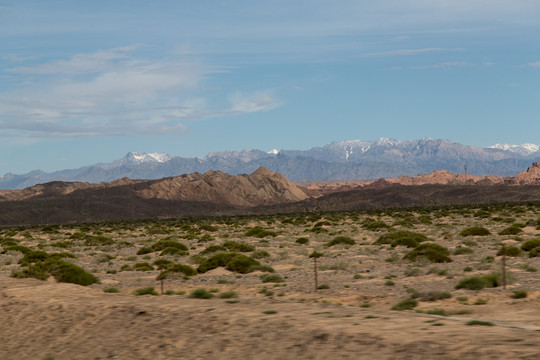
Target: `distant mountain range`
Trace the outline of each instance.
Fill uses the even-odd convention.
[[[186,158],[160,153],[139,153],[131,152],[121,159],[108,163],[104,163],[49,173],[38,170],[19,175],[9,173],[0,178],[0,189],[20,189],[42,183],[53,181],[80,181],[92,183],[108,182],[125,177],[132,179],[156,179],[196,172],[203,173],[209,170],[222,171],[233,175],[251,173],[261,166],[279,172],[291,180],[357,180],[387,178],[424,174],[439,170],[445,170],[455,173],[467,173],[477,176],[514,176],[528,167],[532,162],[540,161],[540,146],[533,144],[514,145],[500,144],[484,148],[456,143],[446,140],[425,138],[418,140],[403,141],[382,138],[374,141],[366,141],[356,140],[331,143],[323,147],[317,147],[307,150],[273,150],[269,152],[257,150],[228,151],[208,154],[205,158]]]

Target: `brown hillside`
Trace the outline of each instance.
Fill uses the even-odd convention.
[[[303,191],[280,174],[261,167],[250,175],[242,175],[234,176],[218,171],[208,171],[204,174],[194,173],[171,178],[167,178],[142,184],[141,188],[136,191],[142,197],[147,199],[154,198],[167,200],[202,201],[225,204],[244,207],[300,201],[308,197]]]

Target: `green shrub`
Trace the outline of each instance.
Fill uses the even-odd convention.
[[[418,301],[417,301],[413,299],[406,299],[401,301],[392,307],[391,309],[397,311],[411,310],[412,309],[418,305]]]
[[[364,223],[362,226],[365,230],[374,231],[378,231],[382,229],[386,229],[390,228],[390,226],[384,222],[379,220],[372,220],[374,221],[369,221]]]
[[[483,227],[479,226],[474,226],[465,229],[460,232],[461,237],[462,236],[484,236],[489,235],[491,234],[489,230]]]
[[[504,253],[506,256],[515,257],[516,257],[520,255],[521,253],[521,249],[515,246],[506,246],[499,249],[499,250],[496,255],[497,256],[502,256]]]
[[[218,253],[207,259],[203,260],[199,266],[198,271],[202,273],[209,271],[218,267],[225,267],[226,269],[234,272],[245,273],[252,271],[253,267],[262,265],[259,262],[252,258],[242,254],[234,253]]]
[[[474,253],[474,251],[468,247],[461,246],[457,246],[454,251],[454,255],[457,255],[470,254]]]
[[[32,250],[23,254],[25,255],[17,262],[22,265],[27,265],[31,263],[41,262],[47,260],[50,256],[49,254],[43,251],[37,251]]]
[[[212,245],[200,252],[200,255],[205,255],[217,252],[224,252],[227,250],[224,246],[218,245]]]
[[[8,246],[4,249],[3,253],[5,253],[9,251],[17,251],[23,253],[21,254],[26,254],[30,252],[33,252],[33,250],[27,247],[19,245],[10,245],[12,246]]]
[[[467,321],[466,325],[473,326],[493,326],[495,325],[491,322],[478,320],[472,320],[468,322]]]
[[[256,250],[258,251],[254,251],[251,255],[252,258],[257,259],[267,258],[271,256],[270,255],[267,251],[261,250]]]
[[[529,251],[535,248],[540,247],[540,238],[536,238],[538,239],[532,239],[525,242],[521,245],[521,249],[524,251]]]
[[[179,250],[187,252],[188,248],[183,244],[173,240],[162,239],[153,244],[151,247],[153,251],[161,251],[165,249],[170,247],[179,249]]]
[[[209,232],[213,232],[218,231],[218,228],[209,224],[202,223],[204,224],[199,224],[198,226],[200,230],[204,230]]]
[[[513,293],[512,298],[517,299],[522,299],[527,297],[528,296],[528,292],[524,290],[514,290]]]
[[[164,269],[168,266],[172,264],[173,264],[173,262],[167,259],[158,259],[154,261],[154,266],[155,264],[158,268],[159,269]]]
[[[58,282],[72,283],[85,286],[100,282],[99,279],[95,276],[87,272],[83,269],[78,266],[68,262],[62,261],[56,261],[51,264],[50,271],[51,275],[55,277]]]
[[[86,235],[84,238],[84,244],[87,246],[100,246],[111,245],[115,243],[113,239],[105,236],[99,235]]]
[[[422,243],[412,250],[405,254],[404,259],[414,261],[421,257],[435,263],[440,263],[453,262],[448,256],[450,251],[446,248],[434,243]]]
[[[136,271],[150,271],[154,270],[154,268],[150,263],[146,262],[139,262],[134,265],[134,267]]]
[[[500,283],[499,275],[494,274],[490,274],[492,275],[476,276],[468,277],[461,280],[459,282],[455,287],[457,289],[480,290],[486,287],[497,287]]]
[[[275,237],[278,235],[275,232],[266,230],[260,227],[256,227],[249,229],[245,234],[245,236],[251,236],[261,238],[267,237],[270,236]]]
[[[260,277],[263,283],[281,283],[286,281],[279,275],[277,274],[264,274],[260,276]]]
[[[511,226],[504,229],[497,234],[502,235],[516,235],[523,232],[523,231],[520,227],[515,225],[511,225]]]
[[[192,276],[197,275],[197,270],[192,267],[188,265],[178,264],[171,264],[167,266],[167,271],[172,272],[178,273],[182,273],[186,276]]]
[[[143,247],[137,251],[137,255],[141,255],[148,254],[153,252],[153,249],[150,247]]]
[[[331,287],[327,284],[322,284],[318,286],[317,289],[321,290],[324,289],[328,289]]]
[[[405,246],[411,248],[417,247],[421,242],[428,240],[426,236],[422,234],[410,231],[404,230],[401,230],[381,235],[378,239],[374,244],[391,244],[392,247],[401,246]]]
[[[529,251],[529,257],[540,257],[540,246],[535,248],[534,248]]]
[[[118,288],[114,287],[108,287],[103,289],[103,292],[108,293],[118,293],[121,291]]]
[[[326,246],[330,247],[331,246],[343,244],[346,245],[353,245],[356,243],[355,242],[352,238],[345,236],[337,236],[332,240],[327,243]]]
[[[301,237],[297,239],[296,239],[295,243],[301,244],[304,245],[309,243],[309,239],[306,237]]]
[[[255,271],[267,272],[272,273],[276,271],[270,266],[266,265],[255,265],[250,268],[250,272]]]
[[[242,254],[238,254],[231,259],[228,263],[225,268],[230,271],[244,274],[253,271],[253,268],[262,265],[258,261],[252,258]]]
[[[214,294],[210,292],[204,288],[199,288],[194,290],[190,293],[189,298],[206,299],[210,299],[214,297]]]
[[[133,295],[137,296],[148,295],[152,295],[156,296],[160,294],[154,290],[154,287],[143,287],[145,288],[141,288],[134,290]]]
[[[162,256],[166,255],[181,256],[185,256],[189,254],[189,252],[187,251],[185,251],[177,247],[167,247],[161,251],[160,255]]]
[[[255,246],[248,244],[244,242],[239,242],[228,240],[230,241],[226,241],[221,245],[225,248],[230,251],[235,252],[235,251],[240,252],[251,252],[255,250]]]
[[[133,267],[132,266],[128,264],[125,264],[121,266],[120,271],[132,271],[133,269]]]
[[[219,297],[225,299],[237,298],[238,296],[236,292],[234,291],[229,291],[221,293],[220,293]]]

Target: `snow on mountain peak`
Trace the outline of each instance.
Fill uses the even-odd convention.
[[[275,155],[279,154],[279,151],[277,149],[273,149],[269,151],[268,150],[268,154],[272,154]]]
[[[534,153],[540,151],[540,145],[530,144],[532,143],[526,143],[519,145],[514,145],[506,143],[504,144],[498,144],[491,146],[487,147],[489,148],[498,149],[508,151],[522,155],[526,156]]]
[[[126,155],[125,159],[130,162],[139,164],[146,163],[162,163],[166,162],[171,159],[171,156],[165,153],[145,153],[131,152]]]

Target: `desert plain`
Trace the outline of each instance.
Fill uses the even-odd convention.
[[[400,359],[538,359],[540,355],[540,250],[540,206],[537,202],[495,205],[388,209],[364,211],[164,219],[37,226],[4,227],[0,232],[0,359]],[[97,281],[85,286],[75,284],[77,276],[61,279],[52,260],[50,267],[42,265],[52,258],[78,266]],[[315,258],[318,279],[315,285]]]

